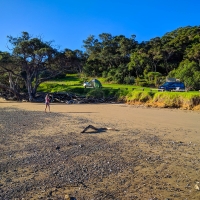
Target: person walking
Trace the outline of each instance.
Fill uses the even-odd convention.
[[[48,106],[49,111],[50,113],[50,98],[48,94],[45,96],[45,103],[46,107],[45,108],[45,113]]]

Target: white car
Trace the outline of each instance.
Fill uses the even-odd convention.
[[[91,83],[89,82],[84,82],[83,86],[86,88],[87,87],[92,87]]]

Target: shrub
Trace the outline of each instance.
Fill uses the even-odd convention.
[[[187,59],[185,60],[184,60],[180,63],[178,68],[174,70],[172,70],[169,74],[169,76],[172,76],[177,78],[184,82],[187,88],[192,88],[194,90],[199,90],[200,88],[200,69],[198,63],[194,62],[195,61],[191,61]]]
[[[153,96],[153,93],[144,91],[133,91],[129,93],[126,95],[126,96],[127,101],[131,102],[130,101],[136,102],[137,101],[142,102],[146,102],[152,100]]]
[[[145,87],[149,86],[147,85],[149,84],[145,81],[140,81],[139,83],[138,81],[138,86]]]
[[[105,78],[107,77],[107,71],[103,71],[102,73],[102,77]]]
[[[144,91],[144,92],[141,93],[139,101],[141,102],[145,102],[149,101],[153,99],[153,93]]]
[[[134,84],[135,82],[135,80],[133,76],[126,76],[124,79],[124,83],[127,84]]]
[[[103,93],[102,89],[97,88],[99,89],[96,88],[91,90],[87,93],[86,97],[89,98],[104,98],[104,91]]]
[[[119,101],[124,100],[125,100],[127,95],[129,92],[128,90],[124,89],[119,89],[119,91],[118,89],[115,95],[115,96]]]
[[[184,93],[180,94],[179,92],[172,92],[174,93],[168,92],[159,92],[161,93],[157,93],[154,95],[153,102],[163,103],[164,107],[174,107],[178,108],[182,107],[186,107],[190,109],[196,106],[200,103],[200,94]]]

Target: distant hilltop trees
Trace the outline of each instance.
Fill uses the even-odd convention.
[[[179,28],[160,37],[153,38],[149,41],[137,42],[135,34],[128,38],[123,35],[113,36],[108,33],[99,34],[97,38],[93,35],[88,36],[83,42],[84,52],[79,50],[73,51],[67,48],[61,52],[53,46],[51,42],[47,42],[37,37],[32,37],[26,32],[22,32],[21,36],[17,37],[8,36],[9,47],[12,49],[10,53],[0,51],[0,90],[6,90],[14,95],[19,96],[23,93],[27,93],[31,102],[34,98],[38,87],[42,82],[72,71],[94,77],[104,77],[108,82],[111,81],[117,83],[135,84],[143,86],[153,85],[157,86],[167,77],[173,77],[179,79],[185,83],[186,87],[195,90],[200,90],[200,26],[190,26]]]

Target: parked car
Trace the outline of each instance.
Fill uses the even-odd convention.
[[[165,82],[163,85],[159,86],[159,89],[162,89],[168,91],[175,90],[179,91],[177,90],[185,90],[185,86],[183,82]]]
[[[90,87],[92,87],[91,83],[89,82],[84,82],[83,85],[85,88]]]

